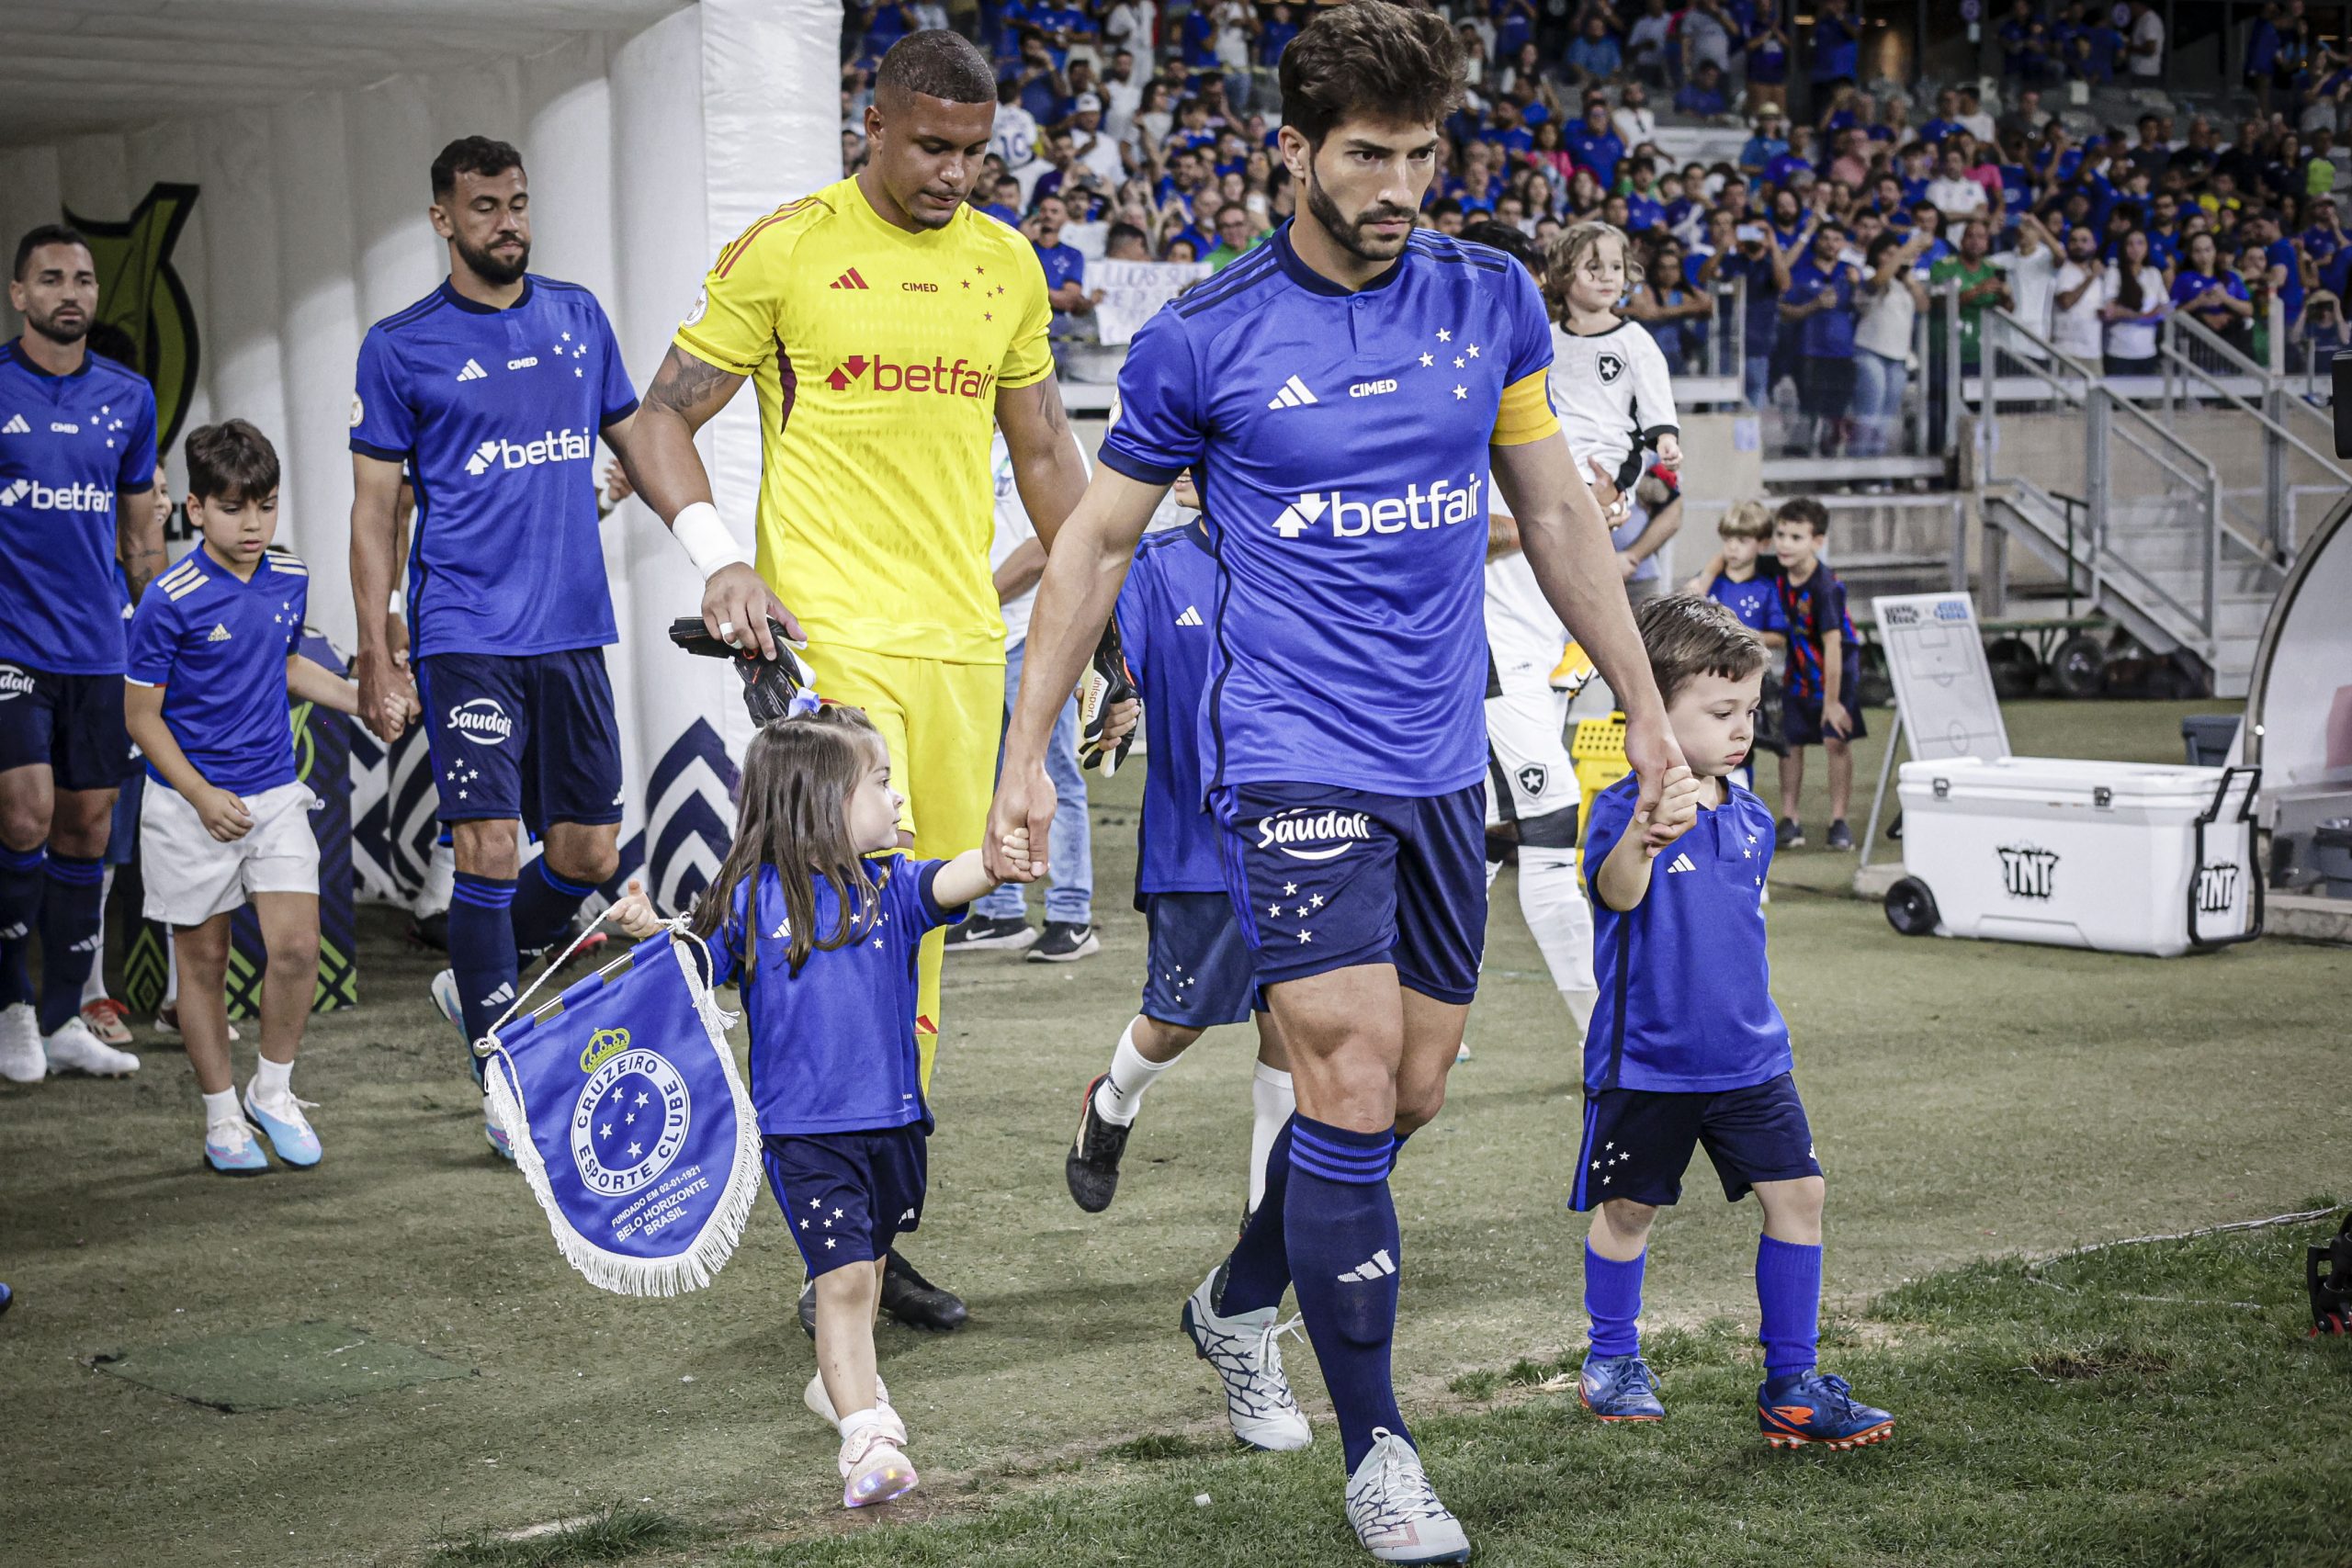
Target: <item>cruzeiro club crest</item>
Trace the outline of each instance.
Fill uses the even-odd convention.
[[[160,451],[175,441],[187,416],[198,374],[199,359],[196,318],[188,296],[170,261],[199,192],[194,185],[158,183],[141,199],[127,220],[113,221],[85,217],[65,209],[63,220],[85,235],[92,251],[100,288],[96,322],[126,333],[139,358],[131,367],[153,385],[157,405],[157,444]]]
[[[689,1089],[673,1066],[656,1051],[625,1048],[596,1065],[580,1091],[570,1124],[570,1147],[582,1181],[591,1192],[606,1197],[625,1196],[654,1182],[676,1158],[692,1122]],[[583,1061],[594,1061],[607,1043],[626,1045],[626,1033],[607,1030],[583,1055]]]
[[[1596,356],[1596,367],[1599,378],[1604,385],[1612,384],[1625,373],[1626,363],[1623,356],[1613,350],[1604,350]]]

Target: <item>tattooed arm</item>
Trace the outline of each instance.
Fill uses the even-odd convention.
[[[134,604],[142,596],[149,583],[165,569],[166,558],[164,527],[153,484],[141,491],[118,493],[116,503],[119,556],[124,567],[130,594]]]
[[[673,344],[636,412],[604,432],[638,495],[673,530],[683,511],[713,502],[709,479],[694,442],[694,434],[729,400],[745,380]],[[716,637],[743,631],[765,658],[775,651],[766,625],[770,615],[784,625],[792,639],[802,637],[798,624],[751,565],[740,561],[719,567],[707,575],[701,610],[707,629]]]

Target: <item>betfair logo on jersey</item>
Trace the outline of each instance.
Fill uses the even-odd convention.
[[[997,377],[993,367],[974,367],[962,357],[951,364],[943,360],[901,365],[883,358],[853,354],[824,378],[826,385],[839,393],[864,379],[870,391],[888,393],[928,393],[978,399],[991,395]]]
[[[1332,537],[1340,539],[1433,529],[1484,517],[1483,477],[1474,476],[1462,487],[1438,479],[1426,488],[1412,482],[1404,495],[1353,500],[1341,491],[1301,493],[1276,516],[1272,526],[1284,540],[1295,540],[1329,516]]]
[[[113,513],[116,497],[107,487],[95,483],[74,483],[62,486],[47,486],[31,478],[19,479],[0,490],[0,506],[26,506],[28,510],[76,513]]]
[[[523,444],[495,438],[482,442],[465,465],[467,473],[479,478],[493,467],[512,470],[554,463],[588,459],[594,451],[591,433],[585,429],[546,432],[540,438]]]

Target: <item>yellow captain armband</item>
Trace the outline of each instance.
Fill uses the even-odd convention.
[[[1539,440],[1556,433],[1561,427],[1550,402],[1546,372],[1537,370],[1504,388],[1490,444],[1498,446],[1521,445]]]

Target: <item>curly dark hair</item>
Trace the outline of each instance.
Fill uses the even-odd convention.
[[[1461,41],[1443,16],[1380,0],[1350,0],[1318,14],[1283,51],[1278,72],[1283,124],[1296,128],[1317,150],[1335,126],[1352,116],[1365,115],[1414,123],[1441,124],[1461,101],[1467,81]]]

